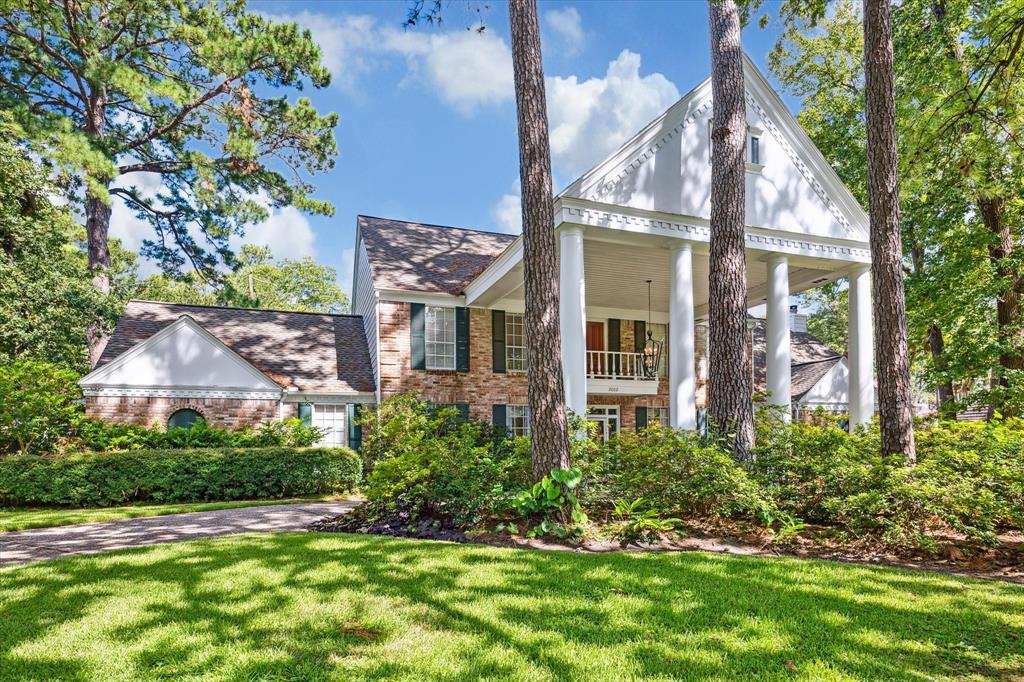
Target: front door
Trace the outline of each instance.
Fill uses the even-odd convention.
[[[587,370],[589,375],[605,375],[605,356],[603,352],[605,350],[604,337],[604,322],[586,321],[586,330]]]
[[[619,430],[619,406],[589,406],[588,409],[587,419],[598,424],[595,436],[600,442],[605,443],[613,436],[617,434]]]

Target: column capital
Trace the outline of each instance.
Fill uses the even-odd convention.
[[[854,275],[858,275],[863,274],[870,271],[871,267],[870,263],[855,263],[849,268],[850,274]]]
[[[764,259],[766,262],[771,264],[778,263],[788,263],[788,254],[780,253],[776,252],[772,252],[767,255]]]
[[[582,236],[584,232],[584,227],[579,225],[571,224],[562,224],[558,229],[560,237],[573,236],[578,235]]]
[[[669,248],[670,252],[686,251],[692,253],[693,247],[692,242],[684,240],[674,240],[671,244]]]

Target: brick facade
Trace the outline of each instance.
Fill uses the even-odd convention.
[[[493,404],[525,405],[528,401],[526,375],[521,373],[496,373],[492,371],[491,310],[471,307],[469,314],[470,324],[470,363],[468,372],[425,370],[411,370],[410,304],[382,301],[379,308],[380,322],[380,386],[382,399],[404,392],[412,392],[423,399],[442,404],[464,403],[469,405],[471,418],[490,422]],[[606,395],[588,394],[588,405],[618,405],[622,429],[635,429],[635,407],[668,407],[668,380],[661,379],[657,395],[644,396]],[[634,326],[632,320],[623,320],[620,325],[620,346],[625,352],[634,349]],[[699,329],[695,340],[699,367],[707,366],[701,360],[706,348],[706,336]],[[706,375],[698,370],[697,403],[700,408],[704,405],[706,389]]]
[[[86,415],[112,423],[134,423],[146,426],[154,425],[165,427],[170,416],[176,411],[182,409],[192,409],[200,413],[211,426],[233,429],[246,425],[278,420],[282,412],[279,400],[265,400],[222,398],[172,398],[166,397],[90,396],[85,398]],[[285,404],[283,414],[286,418],[295,416],[295,404]]]

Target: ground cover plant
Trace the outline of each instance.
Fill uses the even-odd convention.
[[[40,528],[45,528],[95,522],[111,521],[203,511],[210,511],[268,505],[293,504],[335,499],[335,496],[320,496],[289,498],[275,498],[260,500],[242,500],[215,502],[200,502],[157,504],[151,503],[109,507],[69,508],[0,508],[0,533]]]
[[[546,552],[365,536],[285,533],[235,536],[40,563],[0,571],[0,666],[7,680],[48,679],[146,680],[151,679],[520,679],[1010,680],[1024,675],[1024,588],[995,581],[977,581],[933,573],[784,558],[754,558],[701,553],[586,553]]]
[[[55,456],[21,455],[0,459],[0,502],[12,506],[110,506],[139,501],[173,502],[237,500],[328,494],[350,491],[357,486],[361,476],[361,466],[357,454],[346,448],[204,448],[200,449],[122,451],[102,453],[78,453]]]

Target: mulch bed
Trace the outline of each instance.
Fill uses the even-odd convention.
[[[399,512],[384,518],[370,516],[365,504],[345,514],[320,520],[309,527],[310,531],[366,534],[547,550],[598,553],[621,551],[702,551],[751,556],[788,556],[935,571],[958,576],[988,579],[1024,584],[1024,533],[1012,532],[999,536],[1000,544],[994,547],[969,546],[961,537],[953,535],[935,538],[941,550],[937,556],[900,552],[865,540],[850,542],[829,538],[828,529],[810,528],[806,533],[781,544],[774,541],[771,533],[746,532],[738,527],[688,524],[686,537],[665,538],[660,543],[633,545],[623,548],[617,542],[589,538],[577,544],[476,531],[468,534],[448,520],[437,518],[421,518],[411,523],[409,513]]]

